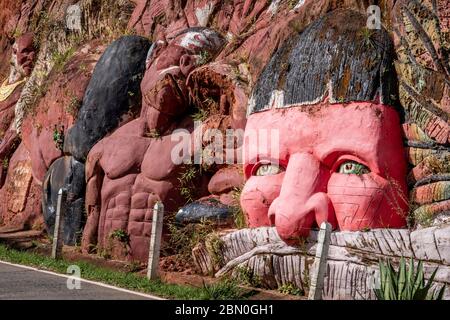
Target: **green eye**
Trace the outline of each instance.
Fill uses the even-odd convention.
[[[352,174],[361,175],[365,174],[370,173],[370,170],[364,165],[354,161],[346,161],[339,166],[338,173],[345,174]]]
[[[255,175],[258,176],[265,176],[276,175],[282,172],[283,171],[280,166],[271,164],[263,164],[258,167],[258,168]]]

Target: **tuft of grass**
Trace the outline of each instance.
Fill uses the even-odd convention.
[[[294,9],[295,5],[296,6],[298,2],[298,0],[289,0],[287,1],[288,3],[288,9],[290,10]]]
[[[161,138],[162,136],[158,129],[151,129],[146,132],[145,133],[145,137],[157,139]]]
[[[360,30],[359,34],[360,38],[361,36],[363,40],[365,46],[371,49],[373,49],[375,48],[374,31],[366,27],[364,27]]]
[[[241,229],[248,228],[247,221],[244,211],[240,205],[240,199],[242,191],[242,187],[235,187],[232,192],[232,197],[235,203],[235,205],[232,209],[234,222],[236,228]]]
[[[233,300],[242,299],[244,295],[244,290],[237,285],[235,281],[229,280],[223,280],[213,284],[207,284],[203,281],[202,296],[202,300]]]
[[[180,184],[179,189],[181,195],[185,199],[187,203],[193,202],[196,196],[196,191],[195,179],[199,172],[195,165],[189,164],[191,165],[184,165],[181,175],[178,179]]]
[[[261,286],[262,281],[260,277],[256,274],[255,274],[253,270],[246,266],[238,266],[234,269],[233,274],[235,277],[236,281],[243,285],[254,287],[256,288]]]
[[[194,121],[203,121],[207,119],[209,115],[208,111],[202,108],[196,108],[194,112],[191,116]]]
[[[168,223],[168,225],[170,236],[168,245],[171,250],[176,253],[179,260],[184,263],[188,262],[192,262],[192,250],[199,242],[204,242],[208,235],[214,232],[215,228],[214,223],[205,219],[200,222],[202,223],[194,224],[189,224],[185,226],[179,226],[173,222]]]
[[[166,298],[193,300],[201,300],[207,297],[203,288],[199,288],[165,283],[160,280],[151,281],[144,277],[136,274],[116,271],[101,267],[82,261],[73,262],[62,259],[56,260],[46,256],[34,253],[14,250],[9,248],[4,245],[0,245],[0,260],[12,263],[30,266],[63,274],[67,274],[68,267],[75,264],[81,268],[81,278],[96,281],[130,290],[151,294]]]
[[[56,50],[52,52],[52,60],[55,66],[52,68],[58,72],[62,71],[67,62],[68,62],[75,52],[75,47],[70,48],[64,52],[60,52]]]
[[[208,235],[207,235],[205,243],[207,251],[209,252],[212,258],[214,264],[219,266],[223,266],[224,262],[223,255],[224,241],[222,240],[217,232],[213,232]]]
[[[70,100],[69,103],[65,109],[67,113],[71,115],[75,118],[77,117],[78,111],[81,107],[82,103],[83,102],[79,99],[73,94],[70,96]]]

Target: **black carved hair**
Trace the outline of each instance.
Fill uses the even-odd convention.
[[[309,104],[321,102],[327,95],[331,103],[357,101],[375,101],[378,97],[382,103],[394,106],[398,105],[398,89],[395,70],[393,63],[395,53],[391,39],[385,29],[373,30],[366,27],[367,17],[357,12],[349,10],[336,10],[311,24],[302,32],[286,41],[275,53],[257,81],[249,107],[248,114],[268,110],[274,89],[283,92],[283,106],[288,106],[296,104]]]

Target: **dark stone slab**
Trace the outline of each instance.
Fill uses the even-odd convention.
[[[209,200],[196,201],[185,206],[180,209],[176,215],[175,220],[178,224],[195,223],[201,222],[204,219],[211,220],[215,221],[219,223],[226,223],[233,219],[233,208],[225,205],[214,199],[207,199]]]
[[[43,186],[43,200],[42,198],[43,213],[47,231],[51,235],[53,235],[57,206],[58,193],[61,188],[67,189],[67,198],[64,225],[64,243],[67,245],[75,245],[80,238],[85,219],[84,208],[85,180],[85,168],[84,164],[69,156],[58,159],[51,165],[44,179]]]
[[[140,109],[141,101],[140,85],[145,69],[145,62],[151,43],[147,38],[136,36],[124,36],[111,44],[104,53],[97,64],[86,91],[76,124],[69,131],[65,138],[64,150],[66,154],[70,154],[80,161],[84,162],[90,149],[101,139],[117,127],[123,116],[133,109]]]

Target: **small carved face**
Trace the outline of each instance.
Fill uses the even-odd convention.
[[[17,74],[22,78],[30,75],[32,69],[33,63],[35,56],[35,52],[33,46],[33,35],[30,33],[28,33],[18,38],[17,38],[13,46],[13,50],[11,58],[11,64]]]
[[[340,230],[353,231],[371,228],[404,227],[407,205],[405,200],[406,194],[405,174],[406,170],[406,160],[404,156],[399,116],[392,107],[366,102],[354,102],[347,104],[331,104],[327,102],[309,106],[299,106],[283,109],[274,109],[250,115],[245,132],[244,151],[244,168],[247,180],[241,198],[241,204],[248,216],[249,225],[253,227],[275,225],[281,238],[288,242],[299,237],[306,237],[312,227],[327,221]]]

